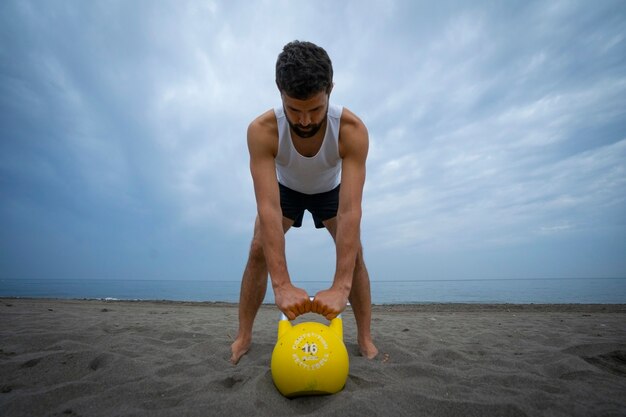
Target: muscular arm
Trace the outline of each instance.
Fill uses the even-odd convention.
[[[275,170],[276,140],[277,136],[275,125],[271,123],[273,115],[265,114],[250,124],[248,130],[247,138],[250,157],[250,168],[253,180],[261,232],[261,240],[267,265],[275,295],[275,300],[278,307],[292,320],[297,316],[307,311],[310,307],[309,298],[305,291],[294,287],[291,282],[287,268],[285,253],[285,243],[278,185]]]
[[[336,269],[333,286],[349,295],[351,288],[357,253],[360,247],[360,226],[362,211],[361,204],[366,172],[366,161],[368,149],[368,135],[365,126],[361,123],[350,126],[343,138],[342,174],[337,221],[336,243],[337,259]]]
[[[324,315],[329,319],[336,317],[346,306],[351,289],[357,254],[360,248],[360,239],[361,203],[365,179],[366,161],[368,150],[368,135],[366,127],[354,114],[344,109],[346,113],[345,120],[342,115],[342,125],[340,133],[340,155],[342,159],[342,173],[335,241],[336,245],[336,269],[332,287],[328,290],[320,291],[316,296],[312,306],[312,310]]]

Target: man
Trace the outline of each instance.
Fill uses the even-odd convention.
[[[257,215],[249,257],[242,279],[239,308],[239,333],[231,347],[232,353],[231,362],[236,364],[250,347],[254,320],[266,293],[268,271],[270,276],[277,306],[291,320],[307,312],[319,313],[330,320],[340,314],[350,300],[357,323],[359,349],[362,355],[371,359],[379,353],[371,337],[371,298],[369,277],[364,263],[360,238],[361,204],[368,148],[368,132],[362,121],[349,110],[329,103],[333,73],[332,64],[325,50],[309,42],[294,41],[285,46],[276,63],[276,81],[282,100],[282,107],[267,111],[250,124],[247,135],[251,170],[257,204]],[[312,302],[305,290],[293,286],[286,264],[284,235],[290,227],[300,227],[305,209],[311,212],[316,228],[326,228],[334,239],[336,247],[336,270],[331,288],[317,293]]]

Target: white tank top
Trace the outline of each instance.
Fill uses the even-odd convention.
[[[338,147],[338,141],[341,115],[344,107],[337,105],[329,105],[326,132],[320,149],[314,157],[306,157],[300,154],[295,148],[292,141],[289,125],[282,107],[274,109],[278,125],[278,150],[276,158],[276,170],[279,183],[293,190],[306,194],[315,194],[329,191],[335,188],[340,184],[341,168],[341,160]]]

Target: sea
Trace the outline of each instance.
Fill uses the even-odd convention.
[[[559,278],[555,279],[469,279],[447,280],[379,281],[371,281],[372,304],[466,303],[565,304],[626,304],[626,278]],[[0,279],[0,297],[27,298],[90,299],[117,300],[162,300],[196,302],[239,302],[240,281],[160,280],[79,279]],[[311,295],[330,286],[328,281],[293,282]],[[269,284],[264,303],[274,304],[273,293]]]

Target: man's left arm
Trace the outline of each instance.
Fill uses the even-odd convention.
[[[368,150],[368,132],[363,122],[350,112],[346,124],[342,119],[342,128],[340,132],[340,155],[342,159],[342,171],[335,241],[336,245],[336,269],[333,283],[330,289],[318,293],[313,301],[312,310],[321,314],[330,319],[334,318],[345,309],[351,289],[357,254],[360,248],[360,226],[362,211],[361,203],[366,173],[366,161]]]

